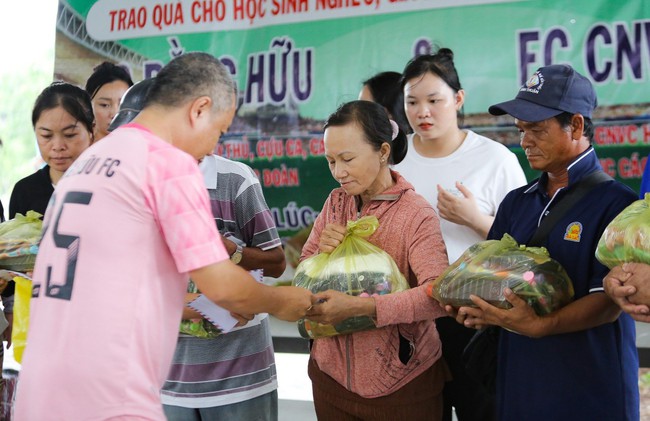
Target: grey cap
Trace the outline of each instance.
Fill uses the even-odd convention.
[[[125,124],[129,123],[138,115],[145,105],[147,95],[155,79],[150,77],[149,79],[145,79],[135,84],[126,91],[120,102],[120,107],[118,113],[114,116],[107,130],[110,132]]]

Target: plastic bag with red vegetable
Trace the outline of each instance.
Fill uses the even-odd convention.
[[[520,245],[510,235],[505,234],[501,240],[489,240],[478,243],[468,248],[454,263],[429,285],[427,293],[443,305],[462,306],[475,306],[469,297],[475,295],[500,308],[510,308],[511,304],[506,300],[503,292],[505,288],[509,288],[532,307],[538,315],[547,314],[567,304],[572,300],[574,293],[572,282],[563,267],[548,255],[548,251],[542,247],[527,247]]]

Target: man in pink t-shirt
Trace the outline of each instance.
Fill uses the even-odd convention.
[[[254,281],[247,272],[231,262],[214,224],[197,161],[212,152],[221,134],[227,131],[235,112],[234,84],[223,64],[206,53],[189,53],[173,60],[161,70],[149,92],[147,105],[133,123],[119,129],[83,153],[58,184],[45,216],[44,232],[34,272],[34,285],[28,339],[17,394],[16,417],[21,420],[46,420],[164,419],[159,393],[171,363],[189,275],[206,297],[232,312],[244,321],[256,313],[267,312],[287,321],[303,317],[312,303],[311,294],[305,289],[290,287],[267,287]]]

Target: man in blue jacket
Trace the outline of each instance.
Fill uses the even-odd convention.
[[[574,302],[545,316],[538,316],[527,303],[507,288],[504,294],[513,307],[507,310],[498,308],[477,297],[471,297],[476,307],[460,307],[456,320],[470,327],[496,325],[503,327],[499,340],[497,371],[497,416],[500,421],[521,420],[639,420],[638,367],[634,322],[603,292],[603,279],[608,271],[594,256],[599,238],[610,221],[638,197],[632,190],[613,179],[600,183],[569,209],[550,230],[544,245],[552,257],[565,268],[573,283],[575,293]],[[489,112],[495,115],[509,114],[514,117],[521,136],[521,145],[532,168],[542,172],[540,178],[508,194],[501,204],[487,239],[500,239],[507,232],[521,244],[527,244],[540,224],[583,178],[602,169],[591,143],[593,132],[592,113],[597,104],[596,94],[589,80],[567,65],[550,65],[539,69],[521,88],[515,99],[491,106]]]

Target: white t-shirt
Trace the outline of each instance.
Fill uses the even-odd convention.
[[[413,146],[413,134],[408,136],[408,151],[404,160],[392,167],[414,185],[416,192],[424,196],[437,210],[438,184],[448,191],[463,196],[454,184],[459,181],[472,192],[482,213],[494,216],[501,201],[509,191],[526,184],[526,178],[515,154],[502,144],[468,130],[466,138],[459,148],[448,156],[439,158],[430,158],[420,155]],[[469,227],[456,224],[440,218],[442,234],[447,247],[449,262],[453,263],[470,246],[485,239]]]
[[[30,324],[17,395],[16,418],[23,420],[100,420],[121,416],[165,420],[160,401],[160,390],[169,370],[177,338],[188,278],[187,272],[228,258],[213,221],[207,195],[197,163],[192,157],[158,138],[141,126],[131,124],[117,130],[84,152],[59,182],[45,216],[45,229],[34,272],[35,296],[31,301]]]

